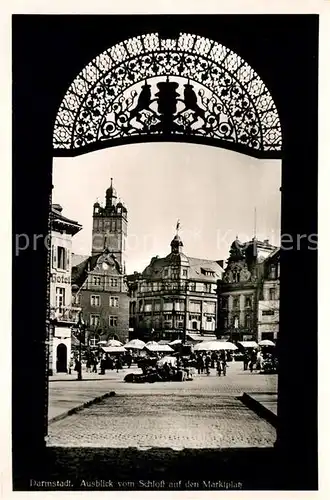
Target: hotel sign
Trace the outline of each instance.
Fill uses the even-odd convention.
[[[54,273],[52,274],[51,275],[51,282],[54,283],[71,284],[71,277],[70,275],[66,275]]]

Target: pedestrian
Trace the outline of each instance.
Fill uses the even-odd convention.
[[[206,373],[209,377],[210,373],[211,357],[209,353],[207,353],[205,357],[205,365]]]
[[[100,361],[100,373],[101,375],[105,375],[106,364],[106,360],[105,356],[102,356],[101,360]]]
[[[211,368],[215,368],[216,365],[215,365],[217,361],[217,357],[218,357],[216,352],[214,351],[211,355]]]
[[[129,369],[130,369],[132,362],[132,356],[130,352],[128,352],[126,358],[127,365]]]
[[[227,360],[227,354],[225,350],[224,349],[221,353],[220,358],[221,370],[224,376],[226,376]]]
[[[93,369],[92,371],[93,373],[97,373],[97,368],[98,360],[96,355],[93,355],[92,360]]]
[[[79,374],[80,373],[81,375],[81,362],[77,357],[75,360],[75,366],[74,370]]]
[[[89,373],[91,369],[91,358],[89,354],[87,355],[86,366],[86,372]]]
[[[257,370],[261,370],[262,369],[263,359],[262,353],[260,349],[257,354],[256,367]]]
[[[243,361],[243,368],[245,372],[248,368],[249,359],[249,355],[247,350],[244,350]]]
[[[249,366],[251,374],[253,371],[255,363],[256,365],[257,359],[257,355],[256,350],[253,350],[251,354],[250,362]]]
[[[199,374],[203,373],[203,361],[202,357],[200,353],[198,353],[197,356],[196,362],[198,373]]]
[[[115,364],[117,372],[118,373],[120,369],[121,371],[122,367],[122,363],[121,356],[119,355],[116,360],[116,364]]]

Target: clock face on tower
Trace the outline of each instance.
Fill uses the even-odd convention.
[[[103,270],[108,270],[109,266],[106,262],[103,262],[102,265]]]

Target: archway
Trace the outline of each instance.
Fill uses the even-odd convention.
[[[90,151],[125,143],[165,140],[175,140],[210,144],[243,152],[252,156],[267,158],[280,158],[282,147],[281,125],[276,106],[266,86],[258,74],[240,56],[221,44],[207,38],[183,32],[175,39],[161,38],[157,32],[125,40],[98,55],[76,77],[65,94],[56,117],[53,138],[54,156],[73,156]]]
[[[86,16],[14,16],[14,42],[13,46],[14,100],[15,117],[13,133],[15,148],[13,162],[15,171],[14,182],[15,206],[20,206],[20,215],[14,219],[15,234],[46,234],[48,196],[51,188],[52,130],[57,110],[68,84],[85,64],[110,44],[114,45],[122,38],[133,37],[138,29],[147,34],[151,26],[172,33],[179,29],[208,36],[233,48],[259,71],[274,97],[280,113],[283,130],[282,234],[312,233],[316,231],[317,139],[317,16],[201,16],[172,16],[167,19],[154,16],[140,16],[131,28],[124,16],[114,22],[112,16],[93,16],[93,22]],[[292,463],[298,461],[301,468],[295,483],[290,469],[290,484],[299,484],[301,477],[315,479],[315,475],[311,478],[311,471],[316,465],[316,362],[317,340],[311,333],[316,331],[316,252],[308,252],[306,239],[300,251],[286,251],[282,256],[281,338],[282,368],[281,443],[289,449]],[[43,450],[42,429],[47,382],[43,378],[44,371],[45,331],[46,251],[43,245],[39,245],[37,252],[22,251],[14,261],[15,308],[29,311],[29,327],[23,314],[13,314],[13,341],[15,356],[13,360],[13,439],[16,461],[22,457],[20,450],[38,446]],[[299,295],[309,302],[309,308],[303,317],[290,315],[291,302],[297,300]],[[299,365],[304,358],[315,361],[308,376],[300,372]],[[34,283],[34,294],[26,295],[21,281]],[[27,353],[33,362],[27,378],[24,368]],[[22,424],[20,416],[23,411],[29,414],[28,424]],[[304,415],[299,414],[300,400],[307,401]],[[32,165],[38,175],[38,184],[27,165]],[[22,472],[27,461],[22,458]],[[32,385],[35,389],[32,396],[29,390]],[[180,139],[172,134],[172,141]],[[313,389],[306,392],[306,384]],[[308,96],[302,103],[301,96]]]
[[[257,73],[239,55],[217,42],[204,37],[183,33],[174,39],[160,37],[158,33],[151,33],[126,40],[110,48],[93,59],[76,77],[65,94],[56,116],[53,138],[53,156],[75,156],[105,148],[139,142],[180,141],[224,148],[258,158],[280,159],[282,155],[282,138],[280,121],[276,106],[265,84]],[[151,325],[145,324],[149,330]]]
[[[67,347],[65,344],[61,343],[57,346],[56,354],[57,358],[56,363],[56,370],[58,373],[62,373],[67,372]]]

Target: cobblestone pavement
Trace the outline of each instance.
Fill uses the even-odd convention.
[[[197,376],[191,382],[163,382],[151,384],[126,384],[123,380],[124,373],[109,372],[105,379],[95,378],[81,382],[50,382],[50,400],[58,398],[60,393],[70,400],[70,393],[79,390],[78,383],[86,391],[90,390],[92,398],[93,388],[103,386],[105,392],[115,390],[116,396],[96,404],[49,426],[49,446],[83,446],[120,448],[133,447],[145,448],[154,447],[170,447],[174,449],[191,448],[224,448],[231,447],[272,446],[277,435],[274,428],[246,407],[237,397],[244,392],[260,392],[277,391],[277,376],[270,375],[251,374],[243,371],[240,363],[232,363],[225,377],[218,378],[215,374]]]

